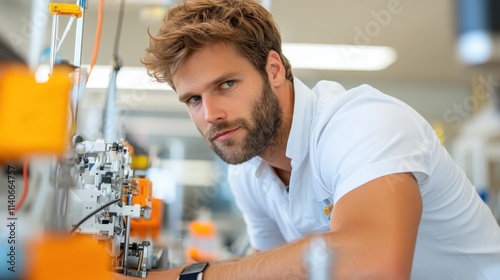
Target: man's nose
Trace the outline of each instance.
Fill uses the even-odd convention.
[[[222,120],[226,117],[225,109],[221,102],[216,98],[206,98],[203,100],[204,112],[204,117],[206,122],[211,123],[216,123]]]

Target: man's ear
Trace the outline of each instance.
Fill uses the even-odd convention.
[[[278,53],[274,50],[270,50],[268,53],[267,58],[266,69],[268,76],[269,81],[272,87],[277,87],[284,83],[286,80],[286,73],[285,68]]]

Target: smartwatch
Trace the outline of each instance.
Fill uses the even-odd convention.
[[[195,263],[188,266],[184,268],[180,274],[178,279],[181,280],[202,280],[203,278],[203,273],[205,269],[209,266],[209,262],[203,262],[201,263]]]

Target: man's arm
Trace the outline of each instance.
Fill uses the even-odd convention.
[[[336,273],[339,279],[409,279],[412,265],[416,239],[422,211],[422,198],[416,180],[411,173],[403,173],[389,175],[375,179],[348,193],[338,201],[332,214],[331,221],[331,233],[328,239],[331,245],[336,251],[338,263]]]
[[[404,173],[385,176],[369,182],[348,193],[338,201],[334,207],[331,219],[331,232],[322,234],[330,248],[335,251],[335,279],[409,279],[410,275],[417,233],[422,210],[421,196],[416,181],[411,173]],[[235,261],[216,263],[205,270],[203,280],[240,279],[307,279],[307,270],[304,265],[304,258],[312,236],[293,242],[272,250],[263,252]],[[181,270],[150,273],[150,279],[175,279]]]

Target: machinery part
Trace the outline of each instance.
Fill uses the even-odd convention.
[[[33,154],[45,153],[59,156],[63,155],[67,146],[68,132],[67,124],[68,120],[68,113],[69,95],[72,84],[69,75],[70,71],[69,67],[61,66],[56,67],[53,74],[46,83],[37,83],[34,75],[26,66],[16,66],[7,67],[2,74],[2,80],[0,84],[0,120],[10,120],[0,122],[0,159],[15,160]]]
[[[151,250],[150,245],[152,244],[148,241],[144,241],[140,244],[136,243],[131,243],[128,247],[126,258],[128,266],[124,266],[124,275],[127,275],[136,277],[147,278],[148,261]]]
[[[75,4],[55,3],[50,3],[49,6],[49,10],[53,15],[57,14],[58,15],[65,15],[74,16],[78,18],[82,16],[82,11],[79,6],[79,5]]]
[[[74,226],[70,232],[71,233],[75,232],[75,230],[79,228],[80,225],[98,213],[111,205],[121,201],[121,199],[117,199],[105,204],[92,212],[85,217],[79,222]]]
[[[147,269],[151,268],[150,259],[152,259],[149,241],[131,244],[130,231],[133,219],[141,218],[144,213],[144,208],[151,207],[151,184],[140,187],[140,179],[133,178],[133,172],[130,168],[131,157],[129,147],[124,141],[119,141],[107,143],[103,138],[95,141],[79,141],[80,139],[75,138],[72,152],[68,155],[74,163],[73,171],[77,180],[69,192],[68,224],[76,224],[71,231],[84,235],[92,235],[96,239],[103,241],[108,245],[108,252],[112,258],[112,267],[126,275],[138,277],[146,277]],[[140,198],[135,198],[141,194]]]

